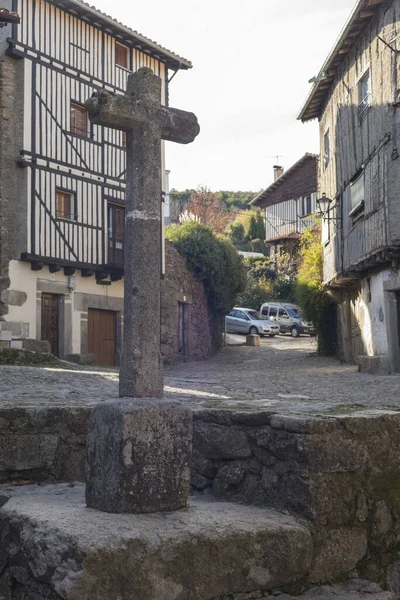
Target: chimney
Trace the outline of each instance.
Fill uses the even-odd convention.
[[[275,181],[283,174],[284,170],[283,166],[275,165],[273,166],[274,172],[274,181]]]

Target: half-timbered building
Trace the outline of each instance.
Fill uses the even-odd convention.
[[[400,157],[399,99],[400,0],[358,0],[355,7],[338,40],[321,69],[299,116],[302,121],[318,119],[320,123],[321,163],[319,181],[319,196],[325,194],[331,203],[326,214],[323,239],[324,269],[324,283],[339,305],[339,333],[342,359],[358,361],[369,369],[380,369],[400,372],[400,202]]]
[[[111,365],[117,363],[122,331],[123,307],[123,255],[125,168],[125,132],[94,125],[90,122],[84,104],[93,92],[104,88],[117,93],[124,93],[129,73],[143,66],[149,66],[162,79],[162,103],[168,103],[168,81],[178,70],[191,68],[191,63],[79,0],[9,0],[9,9],[20,14],[20,23],[0,28],[0,321],[0,342],[12,337],[14,346],[36,347],[33,341],[49,340],[53,354],[60,356],[96,354],[98,364]],[[160,203],[164,184],[160,181]]]
[[[312,217],[316,209],[317,171],[317,156],[307,153],[286,171],[280,166],[274,166],[274,182],[251,201],[251,204],[265,209],[266,243],[270,250],[270,258],[275,261],[283,252],[292,255],[304,230],[311,225],[313,221]]]

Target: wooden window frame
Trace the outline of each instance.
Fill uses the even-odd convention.
[[[127,70],[129,70],[129,48],[123,44],[119,42],[115,41],[115,62],[116,66],[118,66]],[[124,50],[125,52],[125,60],[121,62],[119,62],[119,54],[118,50]]]
[[[88,138],[89,134],[88,123],[89,123],[87,110],[81,105],[77,102],[71,101],[70,108],[70,130],[74,135],[78,135],[82,137]],[[75,117],[73,116],[77,113],[80,114],[84,117],[83,126],[78,126],[75,121]]]
[[[365,113],[369,110],[372,105],[372,88],[371,73],[369,65],[368,65],[359,78],[357,82],[358,90],[358,113],[359,121],[361,122]]]
[[[56,188],[56,192],[55,196],[56,200],[56,218],[59,219],[72,221],[76,221],[77,217],[76,212],[76,204],[75,193],[71,191],[60,188]],[[62,211],[59,210],[58,205],[58,198],[62,196],[64,202],[68,197],[69,205],[67,212],[65,209],[65,203]]]
[[[107,202],[108,230],[107,236],[108,240],[108,244],[109,262],[112,257],[111,263],[119,264],[123,264],[124,241],[125,231],[125,206],[114,202]],[[116,211],[122,211],[122,231],[118,232],[123,235],[118,236],[117,231]]]

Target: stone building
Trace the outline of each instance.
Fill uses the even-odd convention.
[[[400,372],[400,272],[399,268],[400,246],[400,163],[399,152],[400,134],[399,69],[398,54],[400,47],[400,0],[359,0],[334,47],[325,62],[298,117],[303,121],[319,119],[321,156],[319,168],[319,196],[325,194],[330,201],[323,227],[324,283],[338,304],[340,352],[343,359],[357,361],[367,369]]]
[[[251,201],[252,205],[265,209],[266,243],[270,250],[270,256],[273,261],[284,252],[290,255],[296,247],[303,231],[312,223],[312,215],[316,209],[317,171],[317,156],[307,153],[285,172],[281,166],[274,166],[274,182]]]
[[[118,365],[123,327],[123,251],[125,172],[125,132],[91,124],[84,104],[93,92],[104,88],[117,93],[125,93],[128,74],[144,66],[150,67],[162,80],[162,104],[168,104],[168,81],[172,73],[191,68],[191,63],[79,0],[11,0],[6,0],[5,8],[19,12],[21,23],[0,29],[0,109],[2,121],[0,131],[0,344],[11,342],[14,347],[38,348],[42,339],[49,342],[53,353],[62,358],[75,355],[77,360],[88,354],[95,354],[97,364]],[[207,322],[202,289],[195,285],[183,262],[179,261],[173,248],[169,248],[166,263],[172,267],[165,275],[164,324],[164,347],[170,359],[179,355],[191,357],[191,330],[195,316],[188,306],[192,301]],[[201,349],[194,347],[195,357],[207,355],[210,347],[204,339],[209,328],[202,323]],[[160,182],[160,202],[166,191],[165,180]]]

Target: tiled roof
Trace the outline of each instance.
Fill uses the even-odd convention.
[[[307,153],[286,171],[265,190],[252,200],[250,204],[256,206],[264,207],[308,195],[317,191],[317,161],[318,155]]]
[[[50,2],[60,7],[65,7],[82,17],[84,16],[94,18],[94,22],[101,25],[107,31],[109,31],[125,42],[131,43],[134,47],[166,62],[169,67],[176,69],[188,69],[192,67],[192,63],[188,60],[163,47],[156,42],[146,37],[103,12],[83,0],[50,0]]]
[[[270,242],[282,240],[287,239],[299,239],[301,238],[301,234],[297,232],[293,232],[289,233],[283,234],[273,237],[274,238],[268,238],[265,240],[267,243]]]
[[[381,6],[384,0],[358,0],[337,41],[322,67],[307,99],[299,114],[298,119],[304,122],[313,119],[319,118],[335,77],[338,69],[342,63],[344,58],[350,51],[368,22],[376,13]]]

